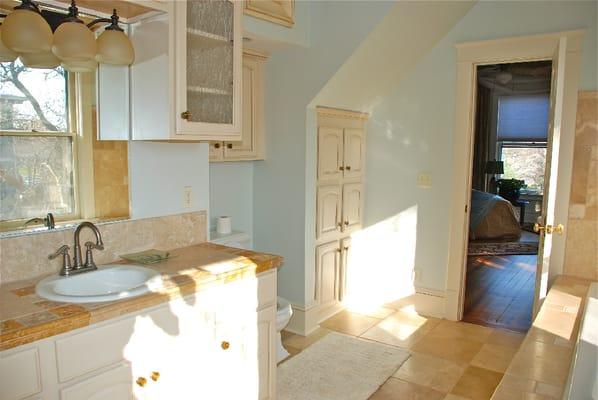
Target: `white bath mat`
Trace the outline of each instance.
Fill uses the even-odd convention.
[[[278,366],[277,392],[279,400],[366,400],[394,373],[409,356],[408,352],[399,348],[336,333],[331,333],[289,360]]]

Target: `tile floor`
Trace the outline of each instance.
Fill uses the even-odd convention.
[[[373,400],[416,399],[429,400],[490,399],[514,356],[524,339],[523,334],[495,329],[466,323],[454,322],[421,316],[413,312],[383,307],[372,313],[361,314],[344,311],[323,322],[320,329],[306,337],[283,332],[283,342],[292,355],[297,354],[332,331],[338,332],[409,349],[412,356],[369,398]]]

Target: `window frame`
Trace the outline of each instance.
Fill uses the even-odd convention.
[[[55,222],[66,222],[82,220],[94,215],[93,189],[93,151],[91,134],[93,134],[92,117],[93,74],[67,73],[67,92],[68,128],[63,132],[41,131],[22,131],[0,130],[0,136],[47,137],[71,137],[71,146],[73,177],[73,190],[74,212],[67,214],[54,215]],[[0,232],[14,230],[25,229],[24,223],[29,219],[15,219],[13,220],[0,220]],[[41,219],[46,215],[40,215]]]

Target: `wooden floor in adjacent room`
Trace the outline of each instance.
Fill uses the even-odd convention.
[[[492,327],[524,332],[528,330],[531,324],[537,255],[509,255],[505,256],[468,256],[464,314],[463,321]]]

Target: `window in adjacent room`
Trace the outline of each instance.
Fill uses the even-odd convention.
[[[549,93],[537,94],[505,96],[500,97],[498,103],[498,118],[497,137],[498,155],[504,163],[504,179],[515,179],[524,180],[528,190],[543,193],[549,111],[550,106],[549,99]]]
[[[80,209],[78,204],[76,164],[77,154],[77,132],[74,79],[60,67],[53,69],[35,69],[27,68],[18,61],[0,63],[0,223],[3,227],[20,226],[27,219],[43,216],[50,211],[58,219],[66,220],[78,218]]]

